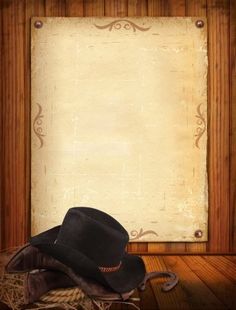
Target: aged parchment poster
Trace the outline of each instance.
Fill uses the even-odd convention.
[[[205,18],[202,24],[196,23],[198,18],[92,18],[32,18],[32,132],[32,176],[31,200],[32,204],[32,235],[50,228],[61,223],[68,208],[75,206],[88,206],[104,210],[121,222],[130,234],[130,241],[207,241],[208,202],[207,165],[207,27]]]

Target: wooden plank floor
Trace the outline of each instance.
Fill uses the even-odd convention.
[[[134,302],[141,310],[178,309],[194,309],[198,310],[207,309],[236,309],[236,256],[204,255],[186,255],[178,256],[172,255],[146,256],[142,256],[145,263],[147,271],[160,271],[169,270],[177,273],[180,279],[179,283],[171,292],[162,292],[161,285],[166,279],[162,278],[154,279],[148,283],[144,292],[135,292],[134,297],[141,299]],[[131,305],[113,304],[110,310],[121,310],[136,309]],[[3,307],[0,303],[0,309],[4,309]]]
[[[166,279],[163,278],[151,280],[145,291],[136,293],[141,300],[135,304],[143,310],[194,309],[198,310],[207,309],[236,309],[236,256],[202,255],[203,256],[189,255],[178,256],[170,255],[163,255],[161,256],[143,256],[146,266],[147,271],[163,270],[167,270],[176,272],[180,279],[179,283],[176,288],[169,292],[162,292],[161,285]],[[110,310],[123,310],[132,309],[132,306],[122,305],[113,305]]]

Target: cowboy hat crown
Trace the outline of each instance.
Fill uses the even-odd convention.
[[[75,207],[68,210],[62,224],[31,238],[30,241],[31,245],[38,247],[43,252],[50,255],[69,267],[80,275],[92,278],[120,293],[129,291],[138,286],[142,281],[146,272],[144,264],[141,258],[137,256],[128,254],[124,251],[129,240],[128,234],[121,224],[112,217],[104,212],[93,208],[83,207]]]
[[[81,252],[92,260],[99,266],[115,267],[119,265],[122,258],[124,256],[125,248],[128,242],[129,238],[127,231],[113,218],[104,212],[89,208],[72,208],[67,212],[57,237],[54,243],[66,245]]]

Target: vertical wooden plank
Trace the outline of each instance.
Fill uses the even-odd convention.
[[[66,5],[65,0],[45,0],[45,10],[46,16],[56,16],[60,17],[61,16],[65,16],[66,12]]]
[[[185,0],[177,0],[179,1],[171,0],[167,0],[165,3],[166,8],[164,9],[168,11],[168,16],[185,16]]]
[[[152,17],[153,16],[168,16],[168,12],[166,4],[165,6],[166,1],[164,0],[148,0],[148,16]]]
[[[3,160],[3,195],[1,210],[1,224],[2,234],[1,247],[3,248],[22,244],[28,232],[28,215],[24,208],[26,203],[25,196],[26,188],[25,186],[26,170],[24,138],[26,128],[25,121],[25,107],[24,103],[25,99],[24,80],[24,1],[17,0],[9,2],[5,1],[2,5],[2,76],[5,77],[1,79],[2,87],[2,130]]]
[[[144,253],[148,251],[148,243],[146,242],[139,242],[137,245],[137,251],[140,253]]]
[[[105,11],[104,8],[104,0],[89,0],[84,2],[84,16],[104,16]]]
[[[66,0],[66,16],[73,17],[82,17],[84,14],[84,9],[83,11],[84,5],[84,1],[82,0]]]
[[[3,161],[3,142],[2,144],[3,138],[3,112],[2,114],[3,109],[3,105],[2,88],[2,84],[0,81],[0,249],[1,251],[2,236],[2,232],[3,220],[2,216],[3,200],[4,185],[3,178],[4,177],[3,172],[3,166],[4,168]],[[3,51],[2,48],[3,44],[2,43],[3,35],[2,22],[3,14],[2,16],[2,11],[0,8],[0,76],[4,79],[2,68],[3,62],[2,63],[2,58],[1,56]]]
[[[186,248],[186,252],[189,253],[202,253],[206,252],[207,243],[205,242],[197,242],[193,243],[186,243],[185,248]]]
[[[148,12],[148,0],[128,0],[128,16],[147,16]]]
[[[128,12],[128,0],[112,0],[114,1],[105,0],[104,7],[105,5],[105,16],[109,16],[120,17],[118,16],[122,17],[127,16]]]
[[[138,253],[138,243],[136,242],[131,242],[133,243],[129,243],[127,249],[128,252],[131,253]]]
[[[182,253],[186,251],[186,247],[185,249],[186,243],[184,242],[172,242],[168,243],[167,241],[165,248],[165,252],[172,253],[170,252],[175,253]]]
[[[230,1],[230,118],[231,116],[230,123],[230,250],[236,252],[236,1]]]
[[[165,253],[166,251],[166,243],[164,242],[149,242],[148,245],[148,250],[146,250],[150,253]]]
[[[209,180],[210,195],[209,199],[210,203],[209,214],[209,239],[208,250],[216,252],[220,251],[225,252],[229,252],[229,35],[229,5],[228,1],[208,0],[207,14],[208,20],[208,45],[209,49],[208,53],[209,57],[208,94],[208,117],[209,150],[208,154]]]
[[[29,19],[34,16],[45,16],[45,0],[25,0],[25,8],[26,14],[25,19],[26,23],[29,23]]]
[[[186,0],[186,16],[206,16],[206,14],[207,0]]]
[[[131,242],[128,244],[127,251],[130,253],[147,253],[148,251],[148,243],[146,242]]]

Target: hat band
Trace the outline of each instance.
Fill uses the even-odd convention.
[[[119,270],[120,266],[121,266],[122,262],[120,261],[119,265],[111,267],[98,267],[101,272],[113,272]]]

